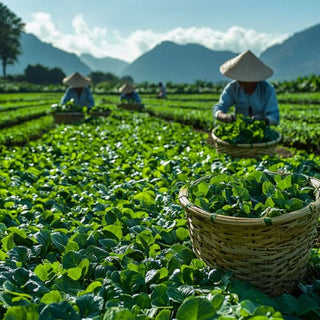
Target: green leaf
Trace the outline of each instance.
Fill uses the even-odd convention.
[[[62,262],[64,270],[65,269],[73,268],[78,266],[82,258],[82,257],[78,252],[72,251],[68,251],[63,257]]]
[[[7,252],[11,250],[11,249],[15,247],[14,237],[12,233],[10,233],[10,234],[1,239],[2,246],[5,252]]]
[[[61,302],[62,300],[62,298],[60,292],[56,290],[53,290],[43,295],[42,299],[41,297],[41,302],[46,304],[57,303]]]
[[[96,315],[99,315],[103,308],[104,302],[103,298],[98,296],[95,296],[91,293],[87,293],[77,298],[76,303],[80,310],[81,316],[84,318],[88,318],[92,317]]]
[[[59,303],[52,303],[47,305],[41,310],[40,315],[40,319],[62,319],[75,320],[79,320],[81,319],[74,308],[67,302],[63,301]]]
[[[242,300],[240,304],[242,309],[241,311],[241,315],[244,316],[248,316],[253,315],[254,312],[256,308],[255,304],[252,301],[248,300],[244,300],[243,302]]]
[[[297,314],[298,312],[297,307],[298,303],[297,299],[293,296],[288,294],[284,294],[281,296],[281,300],[280,311],[285,314]]]
[[[30,305],[26,306],[17,306],[9,307],[4,316],[3,320],[38,320],[39,318],[39,314],[37,310],[35,305]]]
[[[296,198],[292,198],[287,201],[286,206],[288,210],[288,212],[296,211],[297,210],[302,209],[305,205],[304,201],[301,200]]]
[[[164,284],[160,284],[156,285],[152,285],[150,286],[152,290],[151,297],[152,301],[152,305],[157,306],[167,306],[169,303],[169,298],[167,294],[167,290],[168,290],[167,286]]]
[[[189,238],[189,233],[188,229],[181,227],[177,229],[176,232],[177,237],[181,240],[185,240],[185,239]]]
[[[95,281],[91,283],[90,283],[86,289],[86,293],[95,292],[97,288],[100,288],[104,285],[99,281]]]
[[[194,295],[194,289],[192,286],[186,285],[181,285],[183,286],[175,287],[169,287],[167,293],[168,296],[170,300],[175,301],[173,302],[181,303],[188,297]]]
[[[54,280],[54,285],[59,291],[63,291],[63,292],[75,294],[76,293],[82,289],[80,282],[78,281],[73,280],[65,275],[64,275]]]
[[[177,311],[177,315],[176,316],[177,320],[212,320],[214,316],[216,313],[216,311],[210,301],[205,298],[201,297],[189,297],[181,304]]]
[[[171,315],[171,311],[167,309],[163,309],[165,310],[161,310],[156,317],[155,320],[168,320],[172,319]]]
[[[155,196],[153,192],[151,191],[144,191],[146,192],[141,192],[135,195],[133,198],[141,201],[147,206],[155,204]]]
[[[291,179],[291,175],[286,176],[284,179],[280,180],[277,184],[277,187],[282,191],[283,191],[290,188],[292,185]]]
[[[135,313],[124,308],[118,307],[108,307],[104,315],[103,320],[136,320],[137,318]]]
[[[65,250],[65,246],[67,245],[69,239],[68,238],[64,233],[60,232],[55,232],[51,234],[51,238],[52,242],[56,247],[58,251],[62,252]]]
[[[250,199],[250,195],[248,191],[245,187],[241,186],[234,185],[232,191],[233,189],[233,195],[240,197],[241,200],[244,201],[249,201]]]
[[[121,241],[123,234],[122,235],[122,230],[121,226],[113,225],[109,225],[103,228],[104,231],[107,231],[111,233],[115,236],[118,241]]]
[[[13,278],[16,284],[23,285],[29,280],[30,276],[29,270],[21,267],[16,269],[13,272]]]
[[[52,268],[50,264],[47,263],[42,265],[40,264],[36,266],[34,271],[37,276],[40,280],[44,282],[48,280],[49,280],[49,272],[51,269]]]
[[[264,181],[262,185],[262,190],[264,194],[268,197],[270,197],[274,195],[275,190],[275,186],[269,181]]]
[[[209,189],[209,184],[204,181],[201,181],[194,187],[192,191],[195,196],[199,197],[206,196]]]
[[[151,308],[151,299],[149,295],[145,292],[141,292],[132,296],[134,300],[136,305],[138,305],[143,309],[147,309]]]
[[[145,280],[143,276],[139,273],[131,270],[126,269],[126,270],[121,271],[120,276],[120,280],[122,285],[124,289],[127,293],[135,293],[140,291],[144,289],[145,284]]]
[[[298,316],[300,316],[308,313],[312,311],[317,311],[318,313],[320,305],[319,304],[318,298],[316,298],[314,299],[305,294],[301,294],[298,298],[297,300],[297,304],[296,308]]]
[[[67,275],[72,279],[77,281],[78,280],[83,276],[85,276],[87,273],[89,268],[89,264],[90,264],[88,259],[83,259],[77,267],[69,268],[67,271]]]

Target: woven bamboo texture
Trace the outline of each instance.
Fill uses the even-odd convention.
[[[218,215],[210,213],[192,204],[188,199],[188,192],[186,188],[181,188],[179,196],[180,204],[184,208],[194,252],[196,256],[203,260],[211,267],[219,267],[227,270],[231,270],[236,278],[249,282],[257,288],[271,296],[278,296],[284,293],[291,293],[303,278],[306,272],[312,246],[316,235],[320,209],[319,191],[320,180],[310,177],[310,184],[317,189],[316,200],[302,209],[269,219],[267,223],[263,218],[246,218]]]
[[[144,109],[144,105],[142,104],[136,104],[124,103],[122,104],[118,104],[117,107],[122,109],[131,110],[136,110],[140,111]]]
[[[238,157],[239,158],[251,158],[249,157],[255,158],[259,156],[267,155],[271,156],[275,154],[275,149],[277,145],[281,140],[282,137],[280,132],[278,138],[272,141],[268,142],[261,143],[245,144],[231,144],[227,142],[222,140],[215,135],[215,129],[213,129],[212,134],[213,142],[214,140],[214,145],[218,153],[225,153],[234,158]]]
[[[54,113],[53,116],[54,118],[54,122],[59,124],[61,123],[68,124],[82,121],[84,119],[84,115],[85,114],[76,112],[74,113],[69,112],[71,113],[64,112],[66,113],[61,112],[63,113]]]

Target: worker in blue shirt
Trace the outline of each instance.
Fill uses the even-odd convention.
[[[167,91],[165,85],[161,82],[158,83],[159,89],[159,91],[157,97],[159,99],[167,99]]]
[[[63,81],[64,84],[68,85],[68,87],[65,92],[65,93],[61,99],[60,103],[61,105],[65,104],[69,101],[73,100],[75,106],[86,106],[90,110],[94,105],[94,100],[91,92],[89,88],[90,82],[91,84],[91,79],[83,76],[76,72],[64,78]]]
[[[264,80],[273,75],[273,70],[266,65],[249,50],[225,62],[220,68],[220,72],[224,75],[234,80],[227,84],[222,93],[218,102],[213,108],[213,115],[215,119],[229,123],[234,121],[237,114],[242,114],[251,117],[255,120],[263,120],[270,125],[278,125],[280,120],[278,103],[275,90],[272,85]],[[229,109],[233,106],[235,107],[235,114],[228,114]]]
[[[141,99],[138,93],[135,89],[135,87],[133,84],[129,83],[126,83],[120,87],[119,91],[121,95],[120,96],[120,102],[124,102],[131,103],[139,104],[141,103]]]

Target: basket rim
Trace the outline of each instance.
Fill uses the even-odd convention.
[[[265,226],[281,224],[287,222],[297,219],[297,217],[301,218],[305,216],[310,215],[316,212],[319,216],[320,212],[320,179],[308,176],[310,182],[315,188],[318,192],[318,198],[301,209],[297,210],[278,216],[274,217],[258,218],[251,218],[230,216],[226,216],[207,211],[189,201],[188,195],[189,195],[187,187],[185,186],[180,189],[178,198],[181,205],[186,211],[191,212],[197,215],[206,219],[210,219],[213,223],[228,224],[235,224],[243,226]],[[203,177],[196,180],[197,181],[203,179],[208,176]],[[315,186],[312,184],[313,182]]]
[[[212,137],[216,143],[223,145],[232,147],[247,148],[262,148],[270,146],[277,144],[281,141],[282,137],[281,133],[279,131],[275,130],[277,132],[278,136],[278,138],[274,140],[266,142],[257,143],[245,144],[232,144],[221,139],[215,135],[215,130],[216,132],[217,127],[212,130]]]

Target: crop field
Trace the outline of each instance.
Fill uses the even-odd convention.
[[[307,320],[320,319],[320,251],[317,238],[312,248],[307,274],[294,294],[286,294],[271,298],[244,281],[237,280],[230,271],[210,268],[194,254],[183,209],[179,203],[178,194],[182,186],[210,173],[225,172],[232,173],[266,169],[300,173],[320,179],[320,93],[278,95],[282,123],[278,128],[283,137],[276,155],[258,158],[231,159],[228,155],[217,153],[210,140],[210,132],[214,126],[211,108],[220,96],[213,94],[182,94],[170,95],[168,100],[159,100],[147,95],[141,95],[146,110],[139,112],[117,109],[119,97],[115,95],[95,95],[96,106],[111,110],[109,117],[93,117],[89,115],[81,122],[68,125],[54,123],[50,105],[60,102],[61,93],[16,93],[0,95],[0,241],[0,319],[11,319],[66,319],[70,320],[91,319],[118,320],[122,319],[161,320],[211,320],[251,319],[256,320]]]

